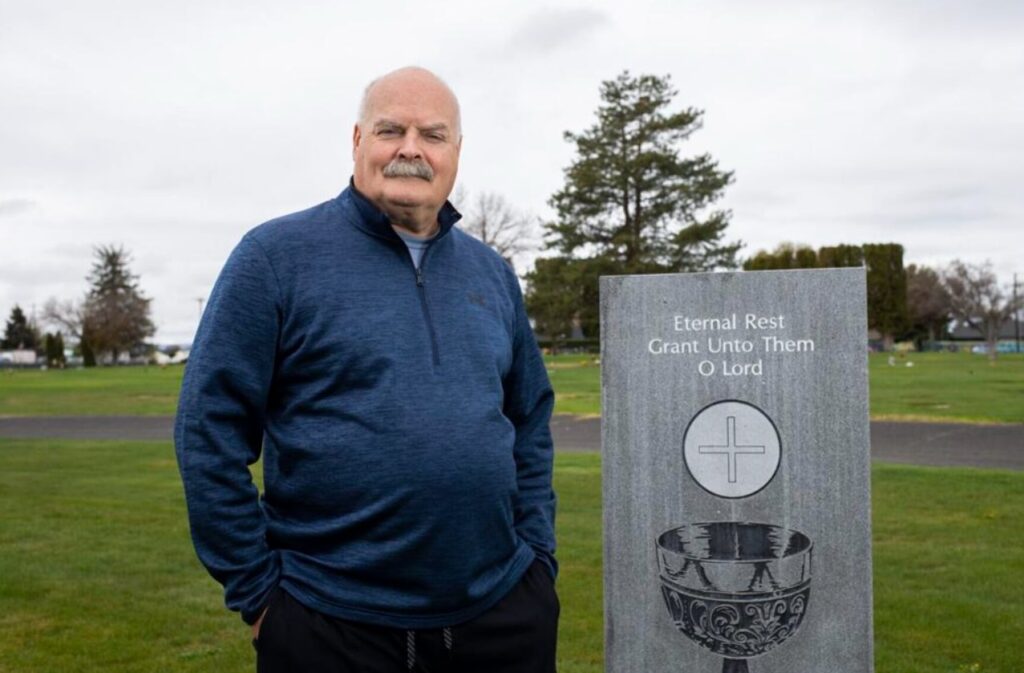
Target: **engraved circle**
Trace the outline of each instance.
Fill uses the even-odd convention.
[[[696,414],[688,426],[683,441],[684,462],[691,475],[700,486],[714,495],[727,498],[743,498],[758,492],[768,484],[777,472],[781,456],[781,444],[777,430],[771,419],[760,409],[748,403],[734,400],[725,400],[709,405]]]

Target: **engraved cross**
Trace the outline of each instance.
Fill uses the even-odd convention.
[[[727,456],[728,468],[728,482],[734,484],[737,480],[737,455],[750,454],[762,455],[766,453],[766,447],[762,445],[743,445],[737,443],[736,432],[736,418],[732,416],[727,416],[727,436],[725,445],[698,445],[698,452],[704,455],[715,454]]]

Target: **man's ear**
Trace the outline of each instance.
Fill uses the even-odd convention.
[[[360,127],[358,123],[356,123],[353,130],[352,145],[352,156],[354,161],[355,159],[356,151],[358,147],[361,140],[361,131]]]

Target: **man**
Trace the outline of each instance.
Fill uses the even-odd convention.
[[[525,313],[516,276],[499,255],[453,226],[460,216],[446,200],[455,182],[462,137],[458,101],[442,80],[421,68],[403,68],[374,81],[366,90],[353,136],[354,176],[338,198],[255,227],[236,246],[215,285],[197,333],[181,392],[174,437],[197,555],[225,591],[225,603],[252,626],[258,671],[534,673],[553,670],[559,604],[554,591],[554,496],[551,486],[552,447],[548,425],[554,397]],[[260,500],[247,468],[263,455],[264,494]]]

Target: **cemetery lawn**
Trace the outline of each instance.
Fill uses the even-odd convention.
[[[896,356],[896,366],[888,366],[888,354],[869,354],[870,409],[873,420],[936,421],[979,423],[1024,423],[1024,355],[1001,355],[993,366],[985,356],[961,352],[957,353],[918,353]],[[556,392],[556,413],[600,416],[600,366],[595,355],[559,355],[546,357],[550,377]]]
[[[1024,423],[1024,355],[1001,355],[993,366],[984,356],[964,352],[896,355],[896,366],[888,366],[888,354],[869,355],[870,405],[873,420],[938,421],[981,423]],[[180,366],[159,367],[151,366],[60,370],[0,370],[0,416],[71,415],[174,415],[184,367]],[[600,416],[600,367],[597,355],[561,355],[544,357],[556,395],[555,413]]]
[[[18,370],[0,369],[0,416],[79,415],[173,415],[175,411],[184,368],[180,365],[163,368],[155,366],[123,367],[99,367],[87,369]]]
[[[959,422],[1004,423],[1024,423],[1024,354],[1002,354],[992,365],[986,356],[964,352],[954,353],[915,353],[895,356],[895,366],[888,365],[889,354],[870,354],[869,361],[870,405],[872,418],[879,420],[945,420]]]
[[[172,446],[167,442],[83,442],[0,439],[0,549],[0,672],[158,671],[209,672],[252,670],[254,655],[247,626],[223,608],[220,589],[199,565],[191,548],[182,493]],[[1024,630],[1024,581],[1024,472],[875,465],[873,470],[876,670],[887,673],[1015,673],[1020,670],[1020,635]],[[562,612],[558,669],[564,673],[602,672],[601,470],[598,454],[556,455],[556,487],[560,498],[558,525]]]

